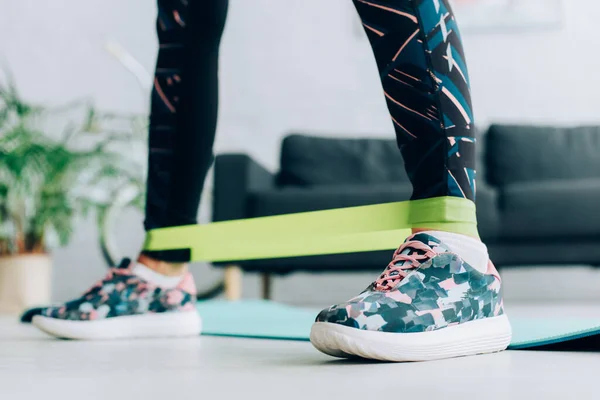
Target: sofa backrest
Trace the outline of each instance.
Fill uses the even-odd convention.
[[[318,137],[294,134],[286,137],[282,144],[280,169],[278,180],[279,185],[318,185],[341,184],[369,184],[395,182],[408,182],[408,178],[404,169],[404,163],[397,146],[395,140],[377,139],[347,139]]]
[[[485,140],[486,145],[485,150],[486,176],[488,181],[493,185],[504,185],[512,183],[562,179],[585,178],[600,178],[600,127],[555,127],[508,125],[492,125],[488,130]]]

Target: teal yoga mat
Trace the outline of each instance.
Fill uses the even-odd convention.
[[[208,301],[198,303],[198,309],[203,319],[203,335],[306,341],[309,340],[310,328],[319,310],[294,307],[274,302],[257,300],[235,302],[219,301]],[[510,318],[513,329],[513,338],[510,349],[520,349],[543,348],[554,350],[600,350],[600,319],[530,318]]]

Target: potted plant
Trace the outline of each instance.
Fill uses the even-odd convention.
[[[0,312],[20,312],[24,308],[50,302],[51,264],[50,250],[54,247],[69,244],[76,216],[95,211],[99,219],[110,206],[113,198],[126,187],[135,187],[140,195],[132,202],[142,208],[144,188],[143,165],[145,160],[134,160],[133,156],[145,153],[131,150],[131,146],[144,146],[144,122],[139,118],[99,113],[87,103],[81,102],[55,109],[36,106],[23,101],[13,84],[0,85]]]

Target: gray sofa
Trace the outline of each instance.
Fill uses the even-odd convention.
[[[498,267],[549,264],[600,264],[600,127],[565,128],[529,126],[493,125],[479,139],[479,152],[477,190],[477,215],[481,237],[487,244],[492,258]],[[362,139],[338,139],[297,135],[290,135],[282,143],[280,169],[275,175],[270,173],[245,154],[218,155],[215,162],[213,220],[220,221],[408,200],[412,189],[403,168],[403,161],[394,140]],[[268,296],[268,276],[302,270],[315,272],[380,270],[389,262],[391,251],[235,262],[236,266],[246,271],[262,272],[265,277],[265,296]],[[232,263],[218,263],[219,267]]]

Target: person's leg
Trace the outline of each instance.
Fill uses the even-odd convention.
[[[218,108],[218,67],[220,42],[227,14],[228,0],[159,0],[159,16],[157,22],[159,46],[152,100],[150,121],[149,154],[145,229],[149,230],[163,227],[195,224],[204,181],[213,160],[213,146],[216,128]],[[189,250],[176,250],[157,252],[144,252],[139,260],[166,274],[179,274],[184,262],[189,260]]]
[[[510,325],[504,314],[500,279],[488,256],[486,246],[477,239],[454,233],[419,229],[394,253],[393,259],[378,279],[356,298],[322,311],[319,315],[311,333],[311,340],[318,349],[328,354],[341,357],[356,356],[396,361],[424,360],[505,350],[510,340]],[[413,188],[412,200],[451,196],[471,201],[475,200],[475,142],[469,82],[461,40],[455,19],[447,0],[353,0],[373,49],[396,136]]]
[[[387,104],[409,177],[413,185],[412,200],[444,196],[453,196],[475,200],[475,141],[469,79],[462,43],[455,19],[446,0],[393,0],[381,1],[353,0],[357,9],[374,52]]]
[[[195,224],[204,180],[213,158],[213,144],[216,128],[218,93],[218,65],[219,45],[226,17],[228,0],[158,0],[158,12],[157,27],[159,48],[152,100],[149,134],[149,158],[145,230],[164,227]],[[124,260],[119,267],[110,270],[107,276],[80,297],[61,306],[44,309],[41,314],[33,318],[34,325],[55,336],[77,339],[92,339],[126,337],[176,336],[198,335],[201,327],[200,318],[195,309],[196,290],[193,278],[187,271],[185,262],[189,259],[188,250],[162,252],[147,252],[140,255],[137,264]]]

